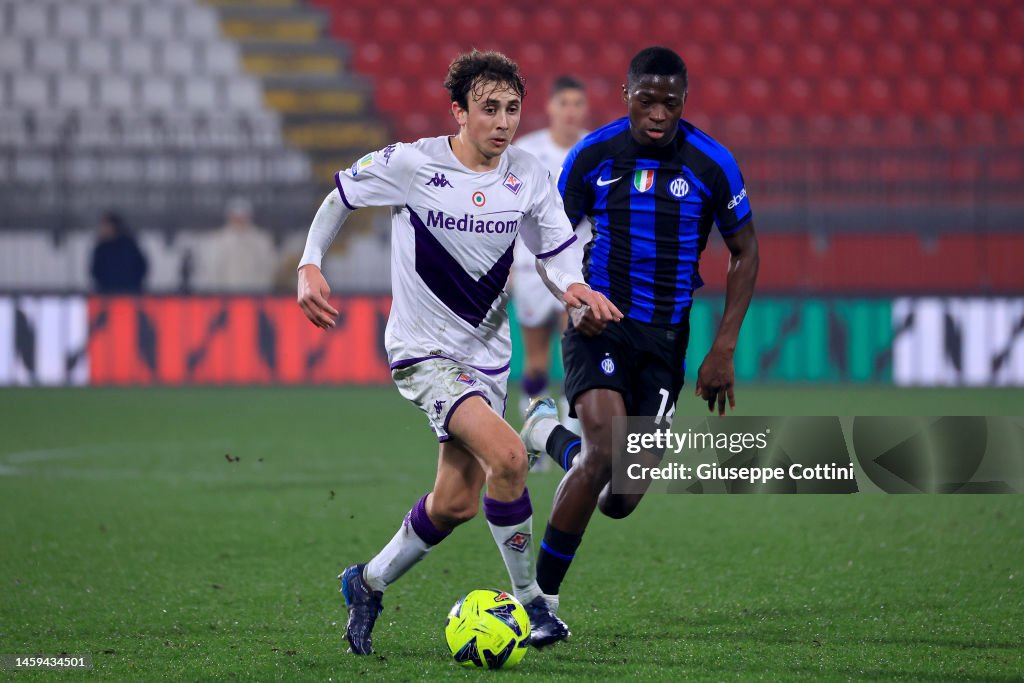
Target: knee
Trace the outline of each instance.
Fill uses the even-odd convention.
[[[444,525],[447,529],[451,529],[473,519],[477,514],[479,507],[479,501],[477,497],[464,496],[450,500],[441,501],[433,498],[430,514]]]
[[[526,450],[522,442],[517,439],[496,448],[490,459],[491,463],[490,479],[498,481],[506,485],[519,486],[525,484],[528,462]]]
[[[639,503],[640,497],[624,495],[614,495],[606,488],[599,497],[598,502],[598,507],[602,514],[613,519],[622,519],[630,515],[637,507]]]

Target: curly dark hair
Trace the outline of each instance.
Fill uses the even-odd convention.
[[[470,92],[477,96],[481,94],[478,90],[482,83],[490,82],[513,91],[521,98],[525,97],[526,88],[517,64],[501,53],[494,51],[481,52],[475,49],[470,52],[457,56],[451,63],[443,86],[449,91],[451,101],[456,103],[464,110],[468,110],[468,96]]]

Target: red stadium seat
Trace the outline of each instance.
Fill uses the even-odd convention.
[[[826,73],[827,56],[825,51],[820,45],[813,43],[807,43],[797,47],[793,64],[795,74],[801,76],[814,79],[820,77]]]
[[[383,43],[392,43],[401,42],[402,38],[410,32],[407,28],[406,18],[401,11],[392,7],[385,7],[372,13],[373,17],[370,29],[375,38]]]
[[[687,46],[681,55],[687,67],[688,73],[690,78],[703,76],[716,68],[711,56],[711,50],[702,44],[695,43]],[[624,73],[626,68],[619,69]]]
[[[988,72],[988,67],[985,50],[979,43],[962,40],[953,48],[952,63],[956,69],[956,74],[973,77],[982,75]]]
[[[732,32],[740,42],[754,42],[758,40],[763,33],[763,29],[761,17],[759,13],[753,10],[747,9],[742,9],[729,16],[729,25]]]
[[[820,45],[832,45],[843,36],[844,28],[843,21],[838,13],[828,9],[820,8],[812,12],[810,22],[810,35]]]
[[[1009,117],[1006,123],[1007,135],[1007,142],[1011,145],[1024,145],[1024,113],[1015,113]]]
[[[769,34],[775,44],[787,46],[797,45],[804,40],[806,28],[801,14],[795,10],[783,6],[775,8],[771,14]]]
[[[702,8],[693,11],[691,28],[688,34],[696,44],[698,42],[706,46],[712,47],[718,44],[723,38],[723,19],[720,13],[712,9]]]
[[[883,29],[882,20],[878,11],[874,9],[865,7],[861,7],[854,12],[849,28],[851,35],[862,44],[869,47],[878,41],[882,34]]]
[[[745,110],[753,112],[762,112],[770,110],[775,105],[774,96],[776,88],[766,79],[754,76],[740,82],[739,98],[736,104]]]
[[[552,44],[556,44],[562,41],[568,35],[563,13],[555,8],[548,6],[533,13],[532,19],[529,23],[528,35],[533,39]]]
[[[716,120],[716,135],[720,136],[720,140],[728,147],[746,147],[756,144],[757,140],[753,121],[751,117],[745,114],[731,114]]]
[[[429,73],[426,63],[428,55],[426,51],[422,45],[416,42],[406,42],[399,46],[397,50],[397,54],[392,57],[395,61],[394,63],[400,73],[407,74],[414,74]]]
[[[848,145],[859,148],[870,147],[878,147],[880,141],[874,118],[867,114],[861,113],[849,115],[843,122],[843,137]]]
[[[819,91],[820,110],[828,114],[844,115],[849,112],[853,99],[850,84],[845,78],[831,78],[822,82]]]
[[[494,28],[505,34],[518,36],[523,34],[526,29],[527,21],[524,11],[516,7],[503,7],[496,11]]]
[[[934,95],[930,80],[915,76],[911,76],[897,82],[895,97],[901,110],[910,114],[925,115],[932,111],[934,107]]]
[[[579,9],[573,13],[573,17],[571,21],[574,35],[579,38],[584,38],[590,41],[599,41],[602,36],[606,35],[605,18],[605,14],[592,7],[588,7]]]
[[[796,76],[782,78],[779,82],[779,94],[774,107],[789,115],[802,115],[812,110],[817,105],[811,83],[808,79]]]
[[[938,81],[938,103],[943,111],[956,115],[965,115],[974,111],[976,107],[971,84],[967,79],[955,75],[951,75]]]
[[[768,77],[781,77],[789,73],[787,53],[779,44],[771,42],[761,42],[755,49],[752,64],[752,72]]]
[[[616,95],[619,91],[619,87],[624,82],[629,62],[633,54],[617,43],[607,43],[591,49],[591,60],[587,71],[599,74],[615,86]],[[686,60],[688,68],[692,69],[690,60]]]
[[[906,76],[908,71],[906,51],[902,45],[891,42],[884,42],[874,47],[872,51],[873,72],[879,76],[900,79]]]
[[[471,6],[461,8],[454,16],[452,26],[448,28],[458,36],[480,36],[490,32],[485,30],[485,20],[483,14],[477,9]]]
[[[921,13],[906,7],[901,7],[893,10],[885,21],[890,39],[901,45],[915,45],[924,33],[921,24]]]
[[[883,115],[889,113],[893,105],[892,89],[888,81],[882,78],[872,77],[861,80],[858,89],[857,103],[862,110],[874,115]]]
[[[1024,8],[1015,2],[1014,5],[1007,9],[1007,18],[1005,23],[1006,37],[1009,41],[1019,43],[1024,42]]]
[[[962,39],[964,32],[959,12],[948,7],[935,9],[930,13],[927,32],[930,39],[949,44],[953,44]]]
[[[554,73],[566,73],[575,74],[583,72],[589,64],[588,54],[581,44],[573,42],[569,42],[560,45],[555,53],[555,62],[550,66]]]
[[[983,43],[992,43],[1005,39],[1003,32],[999,15],[992,9],[977,7],[971,9],[969,21],[969,35],[974,40]]]
[[[361,73],[375,75],[382,71],[384,64],[384,50],[381,45],[375,42],[363,42],[353,45],[354,48],[352,56],[353,64],[357,71]]]
[[[796,143],[797,137],[793,117],[777,113],[768,115],[764,120],[764,124],[761,133],[761,145],[770,147],[787,148]]]
[[[730,112],[736,103],[736,96],[733,90],[733,82],[728,79],[713,76],[701,78],[694,78],[691,83],[691,94],[693,99],[690,106],[697,111],[718,114]]]
[[[791,291],[806,288],[810,245],[808,235],[801,233],[762,233],[758,238],[761,263],[758,273],[758,291]],[[728,262],[728,252],[724,247],[715,255],[719,263],[715,270],[725,272]],[[709,245],[718,240],[709,240]],[[702,273],[704,271],[702,255]],[[710,269],[709,273],[716,272]]]
[[[515,60],[524,76],[529,81],[528,89],[535,80],[543,79],[549,71],[548,55],[545,46],[537,42],[526,42],[515,52]]]
[[[959,144],[960,140],[960,131],[955,118],[948,113],[942,112],[937,112],[924,119],[925,125],[925,134],[927,139],[930,144],[936,144],[952,146]]]
[[[390,114],[399,113],[408,108],[411,99],[408,85],[403,78],[394,76],[377,79],[374,90],[374,102],[377,109],[383,113]]]
[[[416,27],[415,31],[417,40],[430,43],[436,43],[442,41],[450,31],[450,27],[446,23],[444,15],[434,7],[423,7],[414,10],[412,23]]]
[[[368,24],[369,18],[365,12],[352,8],[336,8],[332,11],[330,27],[331,34],[342,40],[354,40],[366,35],[369,31]]]
[[[932,42],[920,43],[916,46],[914,58],[914,70],[918,75],[942,77],[948,75],[946,69],[946,55],[942,45]]]
[[[988,112],[1001,115],[1009,115],[1014,111],[1015,105],[1013,99],[1009,80],[1001,76],[988,76],[978,81],[977,103],[980,108]]]
[[[992,47],[993,54],[992,61],[993,70],[998,73],[1018,81],[1021,73],[1024,68],[1024,47],[1018,43],[1003,43]]]
[[[855,78],[864,76],[867,72],[867,57],[864,47],[859,43],[849,41],[838,44],[835,49],[833,73],[840,76]]]
[[[727,42],[717,45],[714,62],[716,75],[736,78],[750,76],[749,63],[745,51],[741,45]]]

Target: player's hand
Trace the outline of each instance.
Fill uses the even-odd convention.
[[[298,303],[308,319],[318,327],[325,329],[334,328],[339,312],[329,304],[330,288],[320,270],[316,265],[308,264],[298,270]]]
[[[563,299],[567,307],[574,326],[583,334],[587,336],[594,336],[601,333],[609,322],[619,322],[623,317],[621,311],[601,293],[594,291],[582,283],[574,283],[563,293]]]
[[[717,401],[718,414],[724,417],[726,410],[726,398],[731,409],[735,411],[734,384],[734,366],[732,353],[712,349],[705,358],[698,371],[695,395],[707,401],[709,412],[713,412]]]

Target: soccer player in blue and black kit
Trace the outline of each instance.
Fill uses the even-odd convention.
[[[612,439],[613,417],[650,416],[663,425],[671,416],[684,380],[684,364],[693,291],[702,285],[697,265],[714,223],[730,251],[725,310],[713,343],[698,372],[696,394],[724,416],[726,401],[735,409],[733,356],[740,328],[754,290],[759,261],[750,205],[738,165],[725,147],[681,118],[688,92],[685,62],[672,50],[650,46],[632,58],[623,92],[629,115],[592,132],[571,150],[557,182],[572,224],[589,215],[596,235],[584,252],[584,278],[592,288],[605,294],[626,316],[620,323],[598,322],[586,311],[571,311],[572,322],[564,336],[565,393],[582,429],[582,439],[559,424],[550,398],[532,405],[521,436],[531,453],[546,452],[567,471],[559,487],[539,555],[536,577],[549,605],[557,610],[559,589],[595,508],[616,519],[633,512],[643,495],[611,494],[613,451],[626,445]],[[541,647],[568,637],[569,630],[552,622],[552,628],[537,629],[530,640]]]

